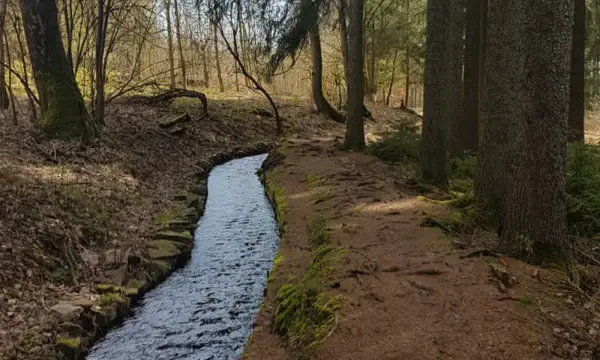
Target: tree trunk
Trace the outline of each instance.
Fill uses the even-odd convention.
[[[501,246],[512,255],[538,261],[562,262],[569,259],[567,232],[565,178],[565,162],[572,38],[573,2],[569,0],[537,0],[526,2],[519,0],[489,1],[488,32],[484,83],[485,89],[482,106],[482,134],[478,162],[477,194],[494,206],[500,222]]]
[[[185,90],[187,86],[186,64],[183,51],[182,38],[181,24],[180,19],[180,13],[179,9],[178,0],[174,0],[173,6],[174,4],[175,22],[175,27],[177,39],[179,56],[179,61],[181,72],[181,79],[182,86]]]
[[[349,4],[349,36],[348,51],[349,59],[348,67],[350,79],[347,85],[348,101],[348,107],[347,122],[345,138],[345,148],[352,150],[362,150],[365,146],[365,142],[363,112],[364,84],[363,63],[364,59],[363,44],[364,31],[363,27],[364,7],[364,0],[352,0]]]
[[[335,121],[341,123],[345,123],[345,119],[343,115],[337,111],[332,107],[324,96],[322,79],[323,75],[322,54],[320,37],[318,24],[316,20],[309,32],[310,44],[311,48],[312,64],[311,80],[312,84],[312,97],[318,111],[326,115]],[[305,6],[312,6],[308,0],[303,0]]]
[[[346,18],[347,18],[347,0],[339,0],[339,17],[340,35],[341,47],[342,59],[344,70],[345,82],[347,83],[349,79],[348,62],[348,34]]]
[[[409,107],[408,103],[409,99],[410,81],[410,58],[411,54],[410,47],[410,31],[407,32],[405,39],[405,84],[404,103],[405,107]],[[410,5],[410,0],[406,0],[406,9],[405,7],[407,21],[409,21]]]
[[[462,156],[465,151],[477,152],[478,136],[479,108],[479,68],[481,21],[481,12],[482,0],[467,0],[466,23],[465,49],[464,54],[464,82],[463,86],[462,117],[458,122],[456,129],[457,133],[455,137],[457,141],[454,146],[453,156]]]
[[[221,70],[220,59],[218,45],[218,41],[217,26],[214,22],[213,24],[214,48],[215,54],[215,58],[217,74],[219,84],[219,88],[220,92],[224,92],[225,91]]]
[[[505,7],[500,0],[489,0],[485,60],[480,118],[480,139],[477,164],[476,196],[494,211],[497,218],[502,219],[506,214],[506,196],[511,190],[506,187],[516,175],[513,155],[519,153],[522,134],[520,122],[522,118],[522,106],[526,92],[522,85],[525,72],[526,49],[522,37],[524,30],[524,13],[519,13],[515,14],[517,7],[521,12],[525,12],[525,5],[517,6],[522,0],[508,0],[509,4]]]
[[[585,0],[574,0],[575,4],[574,9],[574,20],[573,35],[571,55],[572,61],[571,68],[570,91],[569,120],[569,130],[568,137],[569,141],[584,141],[585,93],[585,50],[586,28],[586,5]]]
[[[396,65],[398,53],[398,50],[396,49],[393,60],[392,67],[392,71],[391,78],[388,91],[387,96],[385,99],[385,105],[389,107],[390,105],[390,99],[393,88],[394,83],[395,81]],[[406,107],[406,103],[405,101],[405,105]]]
[[[170,76],[169,81],[169,85],[172,89],[176,87],[176,81],[174,60],[173,37],[171,18],[171,5],[170,0],[165,0],[165,8],[167,27],[168,52],[169,68],[169,72]]]
[[[105,79],[104,66],[104,54],[106,30],[105,26],[107,23],[106,18],[109,14],[105,14],[105,7],[104,0],[98,0],[97,5],[97,12],[98,16],[97,20],[95,57],[95,71],[96,81],[95,85],[96,87],[95,96],[93,100],[93,111],[96,123],[99,124],[103,124],[104,120],[105,97],[104,86]]]
[[[371,53],[369,58],[369,62],[368,66],[369,70],[369,76],[368,74],[369,83],[367,95],[370,101],[374,101],[377,92],[376,81],[376,62],[375,39],[375,21],[371,21],[371,43],[370,41],[371,49]]]
[[[7,0],[0,0],[0,62],[3,63],[5,62],[4,49],[4,32],[6,15],[7,7]],[[8,96],[5,78],[5,71],[4,66],[0,63],[0,110],[5,110],[9,108],[9,96]]]
[[[421,162],[422,176],[426,181],[443,186],[447,185],[446,160],[446,150],[448,125],[454,123],[459,111],[460,77],[460,41],[462,36],[461,25],[462,4],[460,0],[427,0],[427,25],[424,82],[425,82],[425,96],[424,113],[422,129]]]
[[[202,48],[201,55],[202,64],[203,68],[203,72],[204,86],[208,88],[210,85],[210,79],[208,70],[207,53],[206,55],[207,49],[207,43],[204,43]]]
[[[85,106],[82,96],[77,86],[72,69],[69,65],[62,41],[58,22],[57,9],[55,1],[28,0],[21,0],[21,9],[34,77],[39,96],[41,113],[40,120],[40,125],[43,131],[50,137],[68,139],[82,138],[84,140],[89,140],[97,136],[97,129]]]

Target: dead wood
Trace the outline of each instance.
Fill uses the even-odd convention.
[[[159,124],[159,127],[164,129],[173,127],[176,125],[187,122],[191,121],[191,118],[188,113],[184,113],[173,118],[167,120]]]
[[[205,94],[197,91],[185,89],[177,88],[169,89],[157,95],[151,96],[136,96],[130,97],[127,101],[130,103],[136,103],[148,105],[159,105],[165,103],[169,103],[178,98],[194,98],[199,99],[203,107],[204,113],[208,113],[207,99]]]

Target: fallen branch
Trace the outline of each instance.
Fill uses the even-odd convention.
[[[127,101],[130,103],[139,103],[149,105],[156,105],[162,103],[172,102],[174,99],[183,97],[199,99],[203,107],[204,113],[208,113],[207,100],[205,94],[197,91],[185,89],[177,88],[173,88],[165,91],[157,95],[153,96],[136,96],[130,97]]]
[[[177,116],[159,124],[159,127],[164,129],[173,127],[174,126],[178,124],[191,121],[191,118],[188,113],[184,113],[184,114]]]
[[[458,258],[463,259],[473,257],[481,257],[486,256],[495,257],[499,257],[499,254],[488,249],[479,249],[470,252],[464,255],[462,255]]]

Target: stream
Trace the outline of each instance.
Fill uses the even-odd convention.
[[[176,359],[203,360],[239,359],[242,355],[263,295],[269,269],[271,269],[278,245],[277,226],[272,209],[256,174],[266,155],[259,155],[231,161],[212,170],[208,180],[208,197],[204,215],[199,222],[195,235],[195,244],[191,259],[185,267],[176,271],[163,283],[148,293],[121,326],[112,330],[90,350],[87,360],[172,360]]]

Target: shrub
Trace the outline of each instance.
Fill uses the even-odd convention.
[[[569,145],[567,153],[566,176],[567,204],[567,209],[569,222],[575,225],[575,229],[578,235],[583,236],[589,236],[594,234],[600,232],[600,186],[600,145],[595,145],[578,143],[574,143]]]
[[[368,152],[373,155],[385,161],[404,163],[413,163],[419,161],[420,143],[420,135],[418,126],[413,124],[402,123],[394,125],[392,131],[380,134],[382,137],[380,140],[369,145]]]

